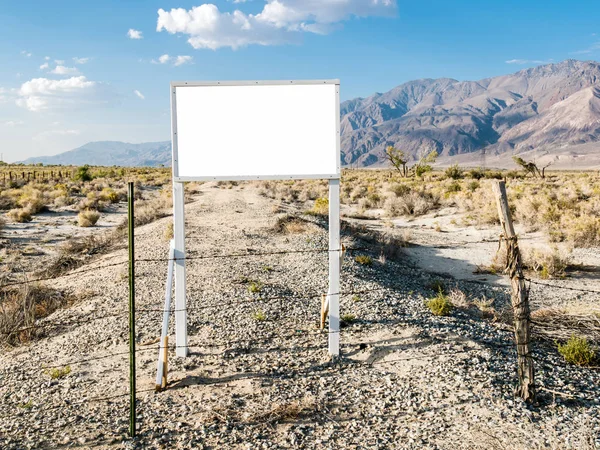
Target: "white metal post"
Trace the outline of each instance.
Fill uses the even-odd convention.
[[[329,296],[329,354],[333,356],[339,356],[340,338],[340,317],[339,308],[340,286],[340,253],[341,249],[340,238],[340,179],[333,179],[329,181],[329,288],[328,292]]]
[[[187,334],[186,287],[185,246],[185,227],[184,204],[184,184],[179,182],[173,182],[174,229],[175,251],[175,307],[176,337],[176,355],[180,357],[186,357],[188,353],[187,343],[188,339]]]
[[[156,383],[156,390],[160,390],[162,386],[162,380],[166,375],[165,371],[166,363],[164,347],[168,345],[168,330],[171,307],[172,292],[173,280],[175,247],[174,240],[170,240],[169,256],[165,294],[165,298],[163,314],[163,321],[159,349]]]

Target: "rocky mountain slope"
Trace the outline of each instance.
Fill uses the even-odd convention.
[[[459,81],[447,78],[409,81],[385,93],[343,102],[341,106],[341,147],[343,164],[355,166],[375,166],[384,164],[381,155],[389,144],[407,151],[415,159],[422,153],[436,150],[444,163],[480,164],[484,159],[498,167],[510,167],[512,153],[522,153],[536,161],[553,162],[554,167],[600,167],[600,62],[567,60],[563,62],[522,70],[514,74],[473,81]],[[134,144],[107,141],[89,143],[75,150],[51,157],[30,158],[25,163],[142,166],[170,165],[171,157],[170,142]]]
[[[342,157],[344,163],[365,166],[381,163],[381,154],[388,145],[399,147],[416,157],[422,152],[435,150],[443,157],[485,152],[489,155],[527,152],[533,150],[558,158],[561,153],[576,151],[576,146],[598,142],[600,135],[600,63],[568,60],[557,64],[550,64],[520,71],[514,74],[474,81],[459,81],[451,79],[425,79],[408,82],[384,94],[377,94],[364,99],[356,99],[342,103]],[[461,157],[462,161],[477,160],[479,156]]]

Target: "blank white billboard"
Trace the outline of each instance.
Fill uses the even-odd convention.
[[[272,82],[182,82],[172,83],[173,165],[176,180],[228,180],[322,178],[339,178],[340,170],[339,131],[339,82],[335,80],[326,81]]]

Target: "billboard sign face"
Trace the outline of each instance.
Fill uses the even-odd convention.
[[[245,180],[278,179],[305,179],[309,178],[336,179],[340,178],[339,119],[339,80],[309,81],[252,81],[230,82],[171,82],[173,157],[174,181]]]

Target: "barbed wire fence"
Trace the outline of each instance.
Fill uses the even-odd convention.
[[[130,263],[162,263],[181,260],[190,261],[218,259],[248,258],[275,255],[304,254],[327,254],[341,250],[320,249],[276,251],[257,251],[246,249],[246,252],[226,253],[218,253],[207,255],[188,255],[182,258],[135,258],[88,268],[80,268],[59,275],[26,279],[22,281],[11,281],[0,285],[0,290],[9,288],[76,276],[108,268],[124,266]],[[135,308],[135,314],[154,314],[167,312],[171,315],[181,311],[206,311],[230,306],[288,300],[312,300],[321,298],[324,293],[315,291],[300,293],[268,296],[258,295],[250,299],[233,299],[227,302],[220,301],[219,305],[202,305],[188,306],[183,309],[145,308]],[[132,311],[129,309],[77,320],[53,322],[45,319],[30,326],[18,328],[1,333],[5,337],[19,334],[26,331],[56,329],[87,325],[95,321],[113,318],[129,318]],[[151,352],[159,353],[165,349],[174,350],[181,347],[174,345],[163,346],[160,342],[159,345],[147,345],[141,344],[142,348],[137,348],[133,351],[117,352],[71,360],[59,364],[51,363],[41,363],[41,370],[59,369],[127,355],[134,358],[136,354]],[[230,341],[226,344],[187,345],[186,348],[202,350],[229,347],[233,344],[248,343],[261,344],[280,338],[324,336],[331,332],[324,330],[301,330],[296,329],[286,333],[273,333],[267,338],[252,338]],[[109,402],[129,396],[157,391],[155,389],[135,390],[108,396],[98,397],[68,403],[71,407],[100,402]],[[533,279],[529,277],[523,277],[528,283],[546,289],[557,289],[567,291],[600,295],[600,290],[567,286]],[[342,290],[329,295],[351,296],[400,289],[404,286],[387,285],[374,288]],[[390,360],[360,363],[370,366],[375,366],[413,359],[432,359],[444,357],[444,353],[439,355],[407,357]],[[358,252],[376,252],[378,248],[370,247],[352,247],[345,249],[348,255]],[[462,279],[456,279],[456,282],[492,286],[484,281]],[[43,411],[64,408],[64,405],[42,406]],[[487,239],[471,242],[469,244],[497,242]],[[268,376],[265,374],[255,374],[245,378],[258,378]],[[505,348],[514,348],[514,344],[509,344]],[[224,352],[210,355],[223,356]],[[452,353],[469,353],[470,350]],[[135,411],[135,399],[131,409]],[[131,434],[136,435],[134,427]],[[600,368],[590,368],[595,371]]]

